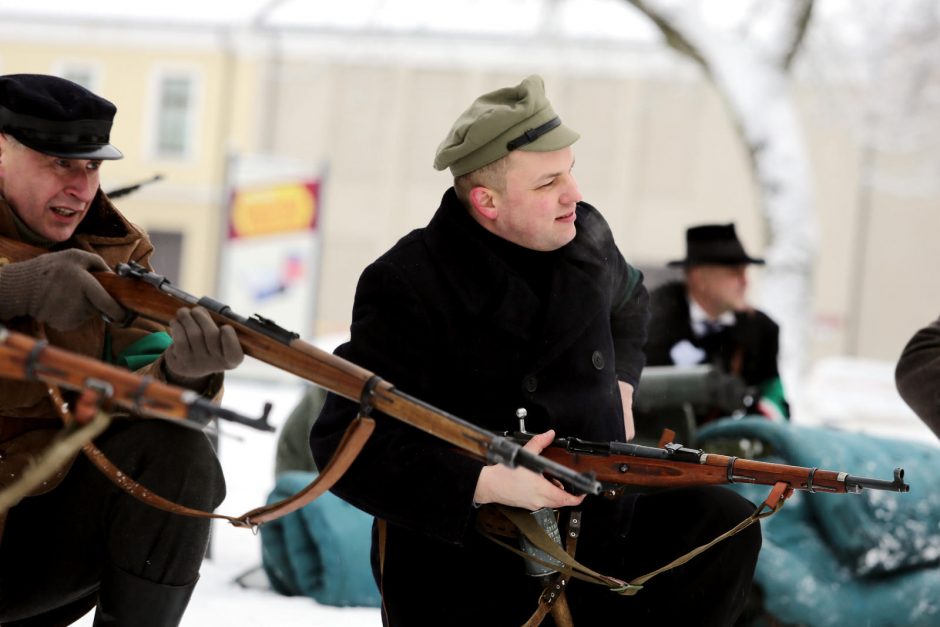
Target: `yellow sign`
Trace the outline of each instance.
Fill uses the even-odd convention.
[[[236,191],[233,195],[229,233],[229,238],[251,237],[279,233],[311,230],[315,227],[317,208],[318,184],[314,182],[283,184]]]

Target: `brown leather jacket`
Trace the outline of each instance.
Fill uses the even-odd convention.
[[[61,424],[44,384],[0,379],[0,490],[14,481],[31,460],[45,448]],[[76,232],[68,241],[56,245],[52,250],[78,248],[98,254],[111,268],[121,262],[135,261],[149,268],[153,246],[143,231],[126,220],[99,189],[98,195]],[[110,362],[135,342],[152,333],[165,330],[162,326],[140,319],[127,328],[105,324],[100,318],[87,321],[77,329],[64,332],[47,327],[43,330],[51,345]],[[12,211],[8,204],[0,197],[0,235],[11,238],[20,239]],[[35,336],[40,332],[40,325],[33,319],[23,317],[0,321],[10,329]],[[165,380],[161,357],[136,372]],[[67,467],[35,494],[53,488],[67,471]],[[221,374],[213,378],[210,394],[218,394],[221,386]],[[3,514],[0,512],[0,536],[2,532]],[[0,257],[0,267],[10,261]]]

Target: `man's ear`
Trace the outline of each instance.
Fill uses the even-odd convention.
[[[497,216],[498,212],[492,190],[482,186],[476,186],[471,189],[469,193],[469,199],[473,212],[483,218],[490,220],[495,220]]]

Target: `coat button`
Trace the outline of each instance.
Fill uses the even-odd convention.
[[[602,370],[605,365],[605,361],[603,356],[600,351],[594,351],[592,355],[592,362],[594,366],[597,370]]]
[[[537,390],[538,386],[538,381],[536,376],[530,375],[524,379],[523,385],[526,391],[533,393]]]

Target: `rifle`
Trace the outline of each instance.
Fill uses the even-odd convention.
[[[532,453],[510,438],[488,431],[402,392],[372,372],[303,341],[298,335],[257,314],[247,318],[236,313],[227,305],[209,297],[199,298],[176,287],[167,279],[135,263],[117,265],[115,273],[95,273],[95,277],[114,299],[132,314],[166,325],[174,318],[179,307],[204,306],[217,324],[231,326],[235,331],[245,354],[318,385],[338,395],[359,403],[359,416],[350,424],[343,441],[349,439],[354,432],[371,431],[374,424],[369,416],[374,408],[491,463],[501,463],[510,467],[521,467],[557,479],[574,491],[592,494],[600,494],[600,484],[589,474],[580,473],[549,459]],[[15,262],[31,258],[46,251],[0,236],[0,254]],[[344,450],[342,441],[333,459]],[[122,323],[130,324],[133,318]]]
[[[623,492],[628,485],[648,487],[682,487],[742,483],[773,486],[782,483],[792,490],[804,490],[810,492],[859,493],[864,489],[882,490],[905,493],[911,489],[903,480],[904,472],[902,468],[895,468],[893,480],[883,480],[856,476],[844,472],[772,463],[710,453],[697,449],[688,448],[679,443],[666,443],[660,447],[618,442],[593,442],[569,437],[557,439],[541,453],[545,457],[584,473],[593,473],[601,483],[603,492],[611,496]],[[525,442],[531,436],[523,430],[513,436],[518,442]]]
[[[652,414],[659,412],[678,409],[687,404],[698,407],[713,407],[718,409],[725,415],[744,408],[751,404],[752,397],[756,395],[756,389],[747,386],[740,377],[723,372],[713,365],[697,365],[693,366],[647,366],[643,369],[633,405],[633,411]]]
[[[45,341],[12,331],[0,324],[0,377],[28,381],[40,381],[48,384],[55,405],[65,421],[70,418],[57,386],[96,393],[99,399],[138,414],[203,426],[213,417],[246,425],[264,431],[275,431],[267,420],[272,405],[266,403],[260,418],[252,418],[219,406],[190,390],[164,383],[85,356],[51,346]],[[173,513],[196,517],[225,519],[237,526],[252,528],[301,508],[329,489],[349,467],[371,433],[371,423],[364,423],[359,428],[348,430],[334,458],[310,484],[296,494],[280,501],[253,509],[240,516],[216,514],[186,507],[159,496],[133,480],[110,462],[90,441],[103,427],[89,431],[90,435],[78,443],[90,461],[120,488],[147,504]]]
[[[0,515],[60,472],[81,449],[97,464],[109,463],[91,442],[109,425],[111,414],[101,409],[102,405],[115,405],[136,414],[180,422],[201,429],[213,418],[228,420],[266,431],[274,430],[267,420],[271,404],[266,405],[261,418],[252,418],[217,405],[189,390],[170,385],[75,353],[51,346],[46,342],[11,330],[0,324],[0,378],[47,383],[55,406],[68,428],[46,447],[41,456],[35,459],[29,449],[17,451],[16,447],[0,458],[4,471],[0,481]],[[66,405],[58,386],[82,392],[81,397]],[[104,472],[113,478],[121,472],[116,470]]]
[[[138,190],[143,186],[162,180],[163,176],[162,174],[157,174],[149,178],[133,184],[112,190],[107,193],[108,198],[113,200],[113,199],[128,195]]]
[[[94,389],[107,401],[134,413],[171,420],[190,422],[202,427],[215,417],[242,424],[264,431],[274,431],[267,419],[272,405],[266,404],[262,415],[257,418],[248,417],[236,411],[219,406],[190,390],[174,386],[62,349],[51,346],[46,342],[11,330],[0,324],[0,377],[28,381],[40,381],[74,390]]]
[[[677,432],[682,441],[694,446],[697,427],[696,413],[718,411],[722,416],[749,410],[754,404],[758,396],[756,388],[747,386],[740,377],[723,372],[713,365],[680,366],[648,366],[643,369],[633,403],[633,409],[636,432],[635,442],[646,444],[656,443],[664,427]]]
[[[911,489],[904,481],[904,469],[896,468],[891,481],[854,476],[844,472],[777,464],[708,453],[666,441],[674,435],[666,429],[659,447],[617,442],[593,442],[571,437],[557,438],[540,453],[545,457],[578,471],[596,476],[602,487],[602,495],[612,497],[625,492],[628,486],[657,487],[684,487],[742,483],[773,486],[767,497],[751,515],[726,532],[655,570],[627,582],[592,570],[575,560],[573,552],[568,554],[531,512],[504,506],[484,506],[478,518],[478,527],[484,536],[541,567],[544,572],[560,572],[550,591],[562,594],[567,580],[573,577],[606,587],[622,595],[635,595],[651,578],[689,561],[718,543],[737,534],[779,510],[794,490],[836,493],[858,493],[865,489],[883,490],[905,493]],[[516,413],[520,420],[520,430],[508,436],[521,444],[529,440],[533,434],[526,432],[524,424],[525,411],[521,409]],[[500,537],[522,537],[524,551],[513,548]],[[581,513],[572,512],[570,526]]]

